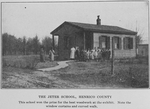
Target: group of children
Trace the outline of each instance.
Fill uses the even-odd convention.
[[[71,52],[70,57],[71,59],[75,59],[77,61],[88,61],[92,60],[99,61],[109,60],[110,59],[110,55],[111,53],[109,49],[102,49],[94,47],[96,48],[89,50],[80,49],[79,47],[76,47],[76,50],[73,46],[73,48],[71,48]]]

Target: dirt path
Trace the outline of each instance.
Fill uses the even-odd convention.
[[[53,67],[47,68],[37,69],[40,71],[45,71],[43,72],[47,71],[50,72],[48,71],[58,70],[62,68],[64,68],[68,66],[68,64],[67,63],[71,61],[61,61],[57,62],[58,65]]]

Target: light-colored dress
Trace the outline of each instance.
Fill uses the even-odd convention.
[[[87,58],[89,61],[90,57],[90,51],[89,50],[85,53],[87,53]]]
[[[98,55],[98,53],[96,49],[94,52],[94,58],[97,59]]]
[[[71,49],[70,57],[71,59],[75,59],[75,52],[76,50],[73,46]]]
[[[50,50],[49,52],[51,60],[52,61],[54,61],[54,55],[55,51],[54,50]]]
[[[94,50],[91,50],[90,56],[93,61],[94,58]]]

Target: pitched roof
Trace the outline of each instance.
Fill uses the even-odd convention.
[[[120,34],[124,34],[135,35],[138,33],[127,29],[126,29],[116,26],[102,25],[90,24],[84,23],[70,22],[65,22],[57,28],[50,33],[52,34],[60,28],[65,24],[66,24],[66,23],[81,29],[88,31],[98,32],[103,33],[109,33]]]

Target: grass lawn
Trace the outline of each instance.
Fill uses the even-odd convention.
[[[83,89],[92,88],[102,88],[100,89],[107,88],[147,88],[148,86],[148,64],[140,63],[132,63],[116,62],[115,65],[115,75],[112,76],[110,70],[111,72],[111,69],[110,62],[74,62],[72,61],[68,63],[70,65],[67,67],[59,70],[48,72],[44,72],[28,69],[17,68],[11,67],[5,67],[3,68],[2,77],[2,88],[47,88],[52,89],[50,88],[58,89],[58,88],[62,89],[66,88],[68,89],[72,88],[76,89],[85,88]],[[45,63],[40,63],[41,66],[52,66],[55,65],[55,63],[52,65],[52,63]],[[39,66],[36,68],[40,68]]]
[[[147,88],[148,86],[148,65],[140,64],[132,64],[132,65],[124,63],[115,63],[115,75],[112,76],[111,73],[111,69],[110,62],[72,62],[74,63],[70,63],[70,66],[64,69],[61,69],[57,71],[53,71],[53,74],[58,77],[62,80],[68,81],[72,83],[76,84],[80,87],[78,88]]]

